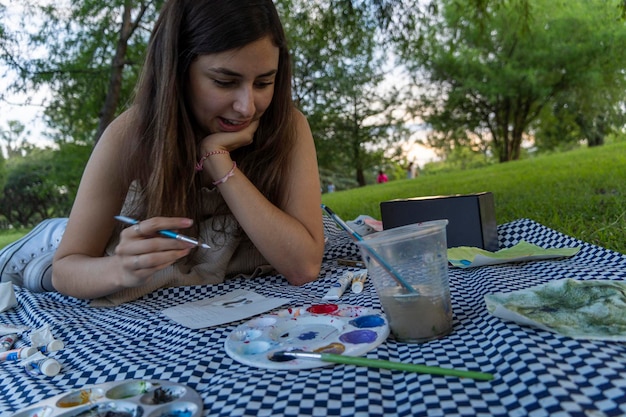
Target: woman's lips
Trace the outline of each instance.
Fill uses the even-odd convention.
[[[232,120],[219,117],[218,119],[221,130],[225,132],[235,132],[240,131],[246,128],[251,124],[251,120],[246,121],[242,122]]]

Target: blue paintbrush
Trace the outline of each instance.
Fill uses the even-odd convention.
[[[375,259],[408,293],[417,294],[418,292],[405,281],[397,271],[383,259],[371,248],[365,244],[364,247],[371,257]],[[363,237],[351,228],[337,215],[326,205],[322,204],[322,209],[326,211],[329,215],[338,225],[352,236],[356,241],[364,241]]]
[[[157,232],[166,237],[171,238],[189,243],[209,250],[210,246],[197,240],[192,238],[175,232],[170,230],[161,230]],[[115,219],[128,224],[135,225],[139,223],[139,221],[135,219],[125,216],[115,216]]]

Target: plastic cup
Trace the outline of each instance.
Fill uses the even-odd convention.
[[[402,226],[365,236],[362,241],[357,242],[368,271],[369,278],[373,283],[389,323],[391,333],[397,341],[409,343],[422,343],[445,336],[452,331],[452,313],[448,275],[446,228],[448,221],[444,219]]]

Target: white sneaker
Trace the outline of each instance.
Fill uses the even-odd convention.
[[[43,221],[22,238],[8,245],[0,251],[0,274],[1,282],[11,282],[19,286],[24,286],[33,291],[40,291],[53,290],[49,284],[43,284],[46,280],[46,275],[51,277],[51,261],[64,233],[68,218],[54,218]],[[26,267],[37,258],[42,258],[33,263],[38,268]],[[45,265],[39,262],[45,259]],[[35,284],[32,289],[30,284]]]

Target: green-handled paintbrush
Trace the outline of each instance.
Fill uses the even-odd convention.
[[[346,364],[376,368],[388,369],[437,375],[452,376],[482,380],[491,380],[495,377],[491,374],[481,372],[452,369],[422,365],[359,357],[327,353],[316,353],[300,351],[277,351],[269,355],[270,360],[279,362],[286,361],[298,358],[307,359],[315,359],[327,362]]]

